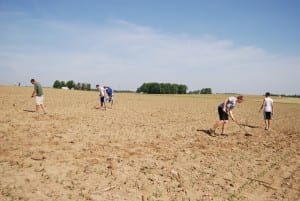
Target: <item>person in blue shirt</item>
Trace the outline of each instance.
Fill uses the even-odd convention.
[[[111,88],[107,86],[103,88],[105,89],[108,96],[108,100],[107,100],[110,104],[111,102],[111,107],[112,107],[114,100],[113,96],[113,92],[112,88]]]

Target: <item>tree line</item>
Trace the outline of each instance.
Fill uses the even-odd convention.
[[[210,88],[202,88],[201,90],[197,90],[189,92],[191,94],[212,94],[212,89]]]
[[[186,94],[187,92],[188,87],[186,85],[182,84],[161,83],[160,83],[153,82],[149,83],[144,83],[138,88],[136,92],[138,93],[157,94]]]
[[[158,94],[186,94],[188,89],[187,85],[183,84],[169,83],[163,83],[151,82],[149,83],[143,83],[136,91],[137,93]],[[66,87],[69,89],[84,90],[88,90],[88,91],[92,90],[91,88],[91,84],[89,83],[79,83],[81,82],[76,83],[72,80],[66,81],[68,82],[56,80],[53,84],[53,88],[61,88]],[[190,94],[212,94],[212,89],[210,88],[202,88],[201,90],[197,90],[188,92]]]
[[[81,82],[76,83],[72,80],[66,81],[68,82],[56,80],[53,84],[53,88],[60,88],[67,87],[68,89],[85,90],[89,90],[87,91],[91,90],[91,84],[89,83],[79,83]]]

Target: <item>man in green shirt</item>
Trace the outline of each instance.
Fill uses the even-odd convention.
[[[34,89],[32,93],[32,96],[30,97],[35,97],[36,105],[36,110],[37,114],[39,112],[39,108],[41,107],[44,113],[45,114],[46,114],[45,107],[44,109],[43,102],[44,97],[43,94],[43,90],[41,84],[35,81],[35,79],[31,79],[31,83],[34,85]]]

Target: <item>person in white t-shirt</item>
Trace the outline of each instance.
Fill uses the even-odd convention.
[[[106,105],[105,101],[106,102],[105,100],[107,96],[106,91],[103,87],[98,84],[97,83],[96,87],[100,93],[99,95],[100,97],[100,107],[98,108],[104,108],[102,109],[106,110]]]
[[[261,112],[263,108],[265,110],[263,110],[265,125],[265,130],[270,130],[271,120],[274,113],[273,99],[270,97],[270,93],[268,91],[266,94],[265,92],[265,97],[261,106],[259,110],[259,112]]]
[[[241,95],[236,97],[232,96],[225,99],[224,102],[220,103],[218,106],[219,121],[217,121],[209,131],[209,132],[211,135],[215,135],[215,131],[218,127],[222,126],[221,136],[222,135],[224,134],[225,126],[228,123],[229,119],[229,115],[231,119],[237,123],[238,123],[234,117],[232,111],[236,105],[238,103],[242,103],[244,99],[243,98]]]

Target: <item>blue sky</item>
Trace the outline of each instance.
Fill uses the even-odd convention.
[[[247,94],[261,94],[268,90],[273,93],[294,94],[300,94],[300,82],[298,78],[300,71],[300,33],[299,18],[300,2],[293,0],[205,0],[96,0],[81,1],[77,0],[57,0],[52,1],[28,0],[0,0],[0,85],[16,84],[20,82],[24,85],[30,85],[29,80],[34,77],[45,86],[51,86],[55,80],[82,82],[96,84],[109,85],[115,89],[135,90],[145,82],[164,82],[186,84],[190,91],[208,87],[212,88],[214,93],[233,92]]]

